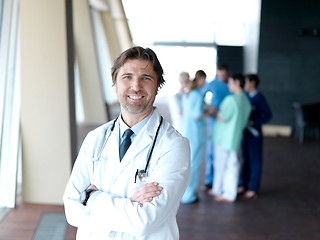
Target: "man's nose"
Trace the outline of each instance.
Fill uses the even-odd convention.
[[[142,82],[140,78],[133,78],[132,82],[131,83],[132,90],[133,89],[137,91],[141,89],[142,87]]]

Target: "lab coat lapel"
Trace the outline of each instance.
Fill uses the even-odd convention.
[[[138,135],[137,135],[129,148],[123,158],[121,162],[117,172],[116,177],[117,179],[121,174],[121,173],[126,167],[129,163],[135,164],[136,165],[140,163],[141,161],[145,162],[148,160],[144,157],[140,158],[136,157],[141,154],[142,150],[148,152],[153,140],[157,128],[160,120],[160,116],[157,110],[158,109],[155,109],[153,114],[148,122],[144,128],[142,128]]]
[[[110,140],[109,138],[108,143],[105,149],[106,153],[102,154],[108,156],[108,161],[112,161],[115,166],[117,166],[120,164],[119,153],[119,125],[118,121],[120,120],[117,120],[115,127],[111,135],[110,136]]]

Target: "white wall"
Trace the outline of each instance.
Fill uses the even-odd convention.
[[[71,152],[69,120],[67,56],[65,0],[29,0],[20,2],[21,52],[21,114],[22,148],[23,201],[33,203],[62,204],[62,197],[71,169]]]

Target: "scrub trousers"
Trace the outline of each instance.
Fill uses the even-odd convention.
[[[263,152],[263,141],[262,134],[261,132],[258,138],[245,131],[245,134],[242,145],[243,162],[240,171],[239,186],[243,187],[247,189],[256,193],[260,193],[260,185],[262,172],[263,158],[262,160]]]
[[[204,184],[212,186],[213,182],[214,174],[213,160],[214,162],[213,144],[213,140],[212,142],[211,137],[214,125],[215,120],[211,119],[208,119],[207,122],[207,135],[209,138],[207,141],[206,146],[206,150],[205,169]]]
[[[226,150],[222,147],[214,143],[214,167],[215,171],[213,185],[213,193],[217,196],[221,196],[226,199],[231,201],[235,200],[237,196],[237,192],[239,172],[239,168],[240,166],[237,154],[237,151],[233,150]]]
[[[206,152],[205,173],[205,177],[204,184],[210,186],[208,185],[212,186],[213,182],[214,171],[213,166],[213,159],[214,161],[213,152],[213,144],[212,140],[208,140],[207,144],[206,145]]]
[[[181,200],[181,203],[191,203],[197,200],[198,196],[197,195],[197,190],[199,181],[199,177],[202,163],[205,144],[194,144],[190,141],[191,155],[191,162],[190,179],[189,183],[185,192]]]

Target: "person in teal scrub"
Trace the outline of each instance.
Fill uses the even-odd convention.
[[[214,145],[214,168],[215,170],[212,190],[209,190],[209,194],[213,196],[216,201],[232,203],[236,200],[239,172],[239,167],[238,150],[243,137],[243,132],[248,122],[252,107],[248,97],[245,95],[243,90],[245,82],[244,76],[241,74],[236,74],[229,78],[228,87],[232,94],[225,97],[220,106],[219,112],[217,116],[218,120],[215,124],[212,137]]]
[[[203,95],[201,89],[205,85],[206,76],[205,72],[201,70],[196,72],[194,80],[191,81],[188,87],[188,93],[183,96],[182,103],[183,116],[182,117],[182,135],[188,138],[190,142],[191,154],[191,177],[187,188],[182,198],[181,203],[194,203],[198,201],[197,190],[199,179],[200,169],[203,157],[204,150],[206,139],[205,126],[205,122],[204,117],[206,116]]]

